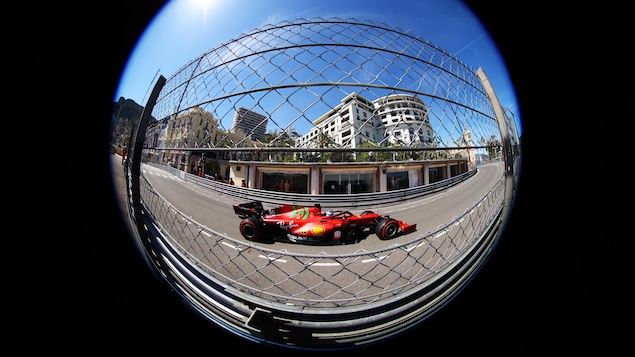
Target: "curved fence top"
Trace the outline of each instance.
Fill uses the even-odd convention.
[[[206,127],[208,135],[186,134],[201,140],[173,140],[155,146],[207,148],[234,147],[252,147],[262,144],[278,146],[272,143],[288,136],[307,136],[326,118],[336,115],[348,101],[354,100],[368,109],[368,117],[360,118],[347,143],[332,139],[331,146],[353,146],[365,142],[379,146],[387,140],[396,145],[409,146],[418,134],[427,146],[440,147],[475,146],[500,137],[492,106],[475,70],[443,50],[416,35],[382,23],[336,18],[286,21],[249,32],[217,46],[193,60],[169,77],[160,94],[152,114],[158,121],[194,111],[204,112],[214,122],[217,138],[211,138],[213,129]],[[243,113],[255,113],[254,120],[248,127],[241,127],[245,135],[238,137],[231,134],[237,131],[236,118]],[[408,116],[413,108],[419,110],[423,117],[416,120]],[[393,132],[395,124],[405,124],[406,132]],[[409,104],[394,99],[400,96],[413,97]],[[373,123],[378,135],[361,125]],[[275,134],[265,142],[261,135],[267,132]],[[373,116],[382,119],[384,127],[378,129],[379,123]],[[320,126],[320,132],[332,133]],[[466,132],[471,136],[466,144]],[[346,127],[337,128],[345,133]]]

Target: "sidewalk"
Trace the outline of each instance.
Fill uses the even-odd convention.
[[[113,186],[112,186],[114,194],[118,200],[122,217],[128,227],[128,222],[126,210],[127,201],[126,190],[126,185],[124,173],[124,168],[121,162],[121,156],[118,154],[111,154],[111,173]]]

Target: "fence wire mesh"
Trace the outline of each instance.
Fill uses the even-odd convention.
[[[203,182],[216,182],[222,164],[228,167],[238,162],[329,163],[333,159],[366,173],[375,181],[366,192],[345,198],[353,205],[357,196],[374,202],[387,188],[386,160],[401,168],[419,160],[420,168],[404,172],[412,190],[427,191],[416,187],[437,184],[474,170],[479,163],[500,158],[501,126],[481,77],[482,69],[472,69],[455,57],[417,35],[386,24],[334,17],[285,21],[253,30],[214,48],[191,61],[169,77],[160,90],[144,135],[142,160],[146,163],[198,179],[188,180],[213,194],[239,192]],[[234,237],[202,223],[176,206],[139,171],[137,187],[129,194],[138,198],[139,205],[130,209],[140,231],[159,231],[156,238],[163,241],[214,284],[215,294],[228,294],[223,299],[240,298],[240,303],[203,303],[203,287],[187,281],[185,271],[172,272],[192,303],[245,336],[256,335],[269,324],[257,321],[256,315],[286,315],[276,336],[303,330],[316,315],[303,319],[300,312],[344,310],[352,312],[311,335],[320,341],[288,341],[295,345],[324,343],[329,335],[336,341],[338,328],[349,331],[359,344],[370,330],[379,335],[400,328],[384,326],[409,315],[424,315],[452,294],[438,291],[444,284],[436,284],[436,293],[414,298],[422,305],[373,317],[360,320],[358,314],[371,306],[378,306],[423,289],[452,269],[455,277],[445,277],[454,288],[466,282],[484,259],[474,254],[488,254],[509,192],[509,181],[502,176],[475,202],[466,202],[462,213],[439,224],[435,230],[418,232],[408,239],[376,249],[361,248],[353,253],[300,253],[285,249],[273,249]],[[321,181],[335,168],[318,167],[303,171],[314,191],[308,185],[295,197],[285,189],[272,201],[320,193]],[[269,189],[262,176],[244,177],[258,181],[236,195],[247,200],[251,189]],[[171,257],[160,254],[157,268],[169,281]],[[429,168],[440,166],[438,179],[432,180]],[[151,258],[156,252],[151,242],[144,238]],[[201,174],[194,165],[201,161],[207,163]],[[411,316],[407,318],[413,324],[420,316]],[[311,321],[311,326],[330,323]],[[450,170],[451,159],[458,166]],[[285,169],[289,175],[297,166]],[[258,197],[273,197],[259,192]]]
[[[284,249],[276,250],[231,237],[192,219],[190,215],[180,211],[158,193],[146,179],[142,177],[141,194],[145,207],[170,244],[203,271],[213,277],[217,282],[258,298],[290,306],[329,308],[358,306],[390,298],[414,288],[422,288],[425,282],[444,270],[470,251],[471,247],[482,237],[494,222],[502,207],[504,198],[504,182],[501,176],[493,188],[483,198],[454,219],[436,230],[416,235],[409,241],[370,251],[361,248],[354,254],[301,254]]]
[[[495,145],[500,144],[500,134],[491,103],[473,69],[440,48],[409,32],[380,23],[336,18],[286,21],[249,32],[214,48],[188,63],[168,79],[152,112],[152,117],[161,121],[160,129],[169,134],[157,135],[148,146],[162,151],[164,157],[170,154],[169,149],[198,149],[287,147],[302,148],[369,148],[387,146],[406,148],[441,148]]]

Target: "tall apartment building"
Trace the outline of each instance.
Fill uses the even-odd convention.
[[[371,101],[356,93],[352,93],[341,100],[339,105],[313,122],[314,126],[311,131],[296,140],[296,146],[305,148],[330,147],[337,147],[356,148],[366,140],[378,144],[388,142],[403,146],[423,147],[432,145],[433,139],[433,130],[429,120],[427,109],[423,101],[416,96],[405,94],[395,94],[379,98],[375,101]]]
[[[296,140],[296,146],[306,148],[329,147],[349,147],[353,148],[362,143],[365,138],[374,142],[377,141],[377,131],[375,127],[376,123],[373,118],[373,103],[365,98],[356,93],[352,93],[341,100],[340,104],[313,122],[314,126],[309,132]],[[330,142],[323,142],[326,138]]]
[[[235,132],[239,130],[243,131],[247,137],[251,136],[252,139],[257,140],[261,139],[265,133],[268,120],[267,116],[260,113],[255,112],[240,106],[234,115],[232,126],[230,130],[231,132]]]
[[[417,96],[405,94],[395,94],[379,98],[373,102],[378,117],[381,122],[381,126],[383,139],[394,144],[413,147],[427,147],[432,146],[434,138],[433,130],[429,119],[428,110],[424,102]]]

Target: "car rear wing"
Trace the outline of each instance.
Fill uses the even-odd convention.
[[[252,201],[252,202],[236,205],[233,206],[234,211],[240,218],[255,217],[262,217],[264,210],[262,202],[258,201]]]

